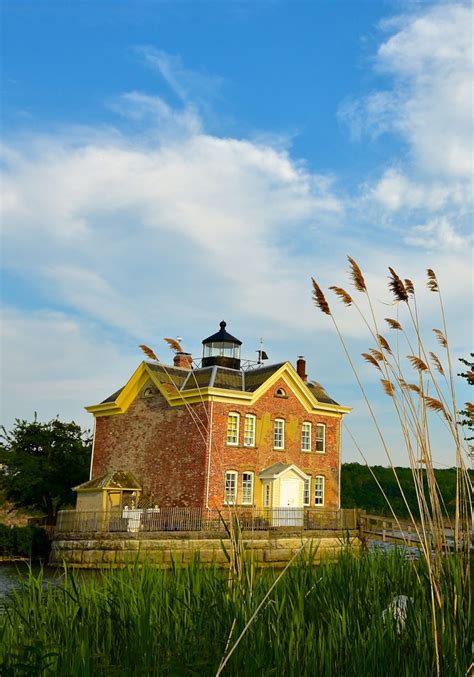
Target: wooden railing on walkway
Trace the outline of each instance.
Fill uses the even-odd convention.
[[[392,518],[381,516],[369,515],[359,511],[358,522],[360,533],[367,537],[380,540],[384,542],[390,541],[395,542],[402,542],[410,545],[420,543],[415,529],[412,523],[407,521],[401,520],[397,521]]]
[[[293,528],[305,530],[330,531],[352,530],[357,529],[357,509],[330,510],[313,508],[287,508],[267,509],[236,507],[224,508],[220,511],[216,509],[170,507],[172,508],[128,509],[118,509],[107,512],[99,511],[83,511],[67,510],[58,512],[56,534],[106,532],[130,533],[184,531],[224,532],[225,528],[224,524],[230,524],[233,520],[237,520],[242,530],[264,530]]]

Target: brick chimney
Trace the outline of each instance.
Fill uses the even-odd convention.
[[[306,382],[307,380],[306,368],[306,364],[305,360],[303,356],[299,356],[297,360],[296,366],[296,370],[301,379]]]
[[[192,358],[191,354],[182,352],[177,352],[174,356],[173,363],[175,367],[187,369],[192,369]]]

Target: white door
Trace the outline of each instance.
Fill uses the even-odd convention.
[[[304,511],[300,503],[300,488],[301,480],[293,478],[280,479],[280,506],[278,520],[280,526],[303,526]]]
[[[294,508],[298,507],[299,491],[299,487],[300,481],[297,479],[291,478],[293,479],[282,479],[280,482],[280,507],[285,507]]]

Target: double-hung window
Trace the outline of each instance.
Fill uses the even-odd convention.
[[[324,506],[325,480],[324,476],[315,476],[314,495],[314,501],[316,506]]]
[[[228,414],[227,425],[227,445],[232,446],[237,446],[239,441],[239,429],[240,415],[235,412],[231,412]]]
[[[238,475],[236,471],[227,471],[225,475],[225,482],[224,503],[228,505],[233,505],[236,503],[237,495],[237,477]]]
[[[270,506],[271,488],[270,484],[268,481],[264,486],[264,507],[268,508]]]
[[[244,426],[244,446],[249,447],[255,447],[256,418],[254,414],[247,414],[245,417]]]
[[[284,419],[275,419],[274,424],[274,449],[284,449],[284,437],[285,423]]]
[[[316,424],[316,452],[321,453],[325,453],[325,444],[326,428],[325,424]]]
[[[304,481],[303,502],[304,507],[305,506],[309,506],[310,504],[310,496],[311,482],[311,478],[305,478]]]
[[[301,450],[307,452],[311,452],[311,423],[307,422],[303,422],[302,426],[301,435]]]
[[[242,504],[249,505],[253,504],[253,494],[254,476],[253,472],[242,472]]]

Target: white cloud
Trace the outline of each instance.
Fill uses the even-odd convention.
[[[364,99],[352,99],[342,105],[338,115],[349,124],[354,137],[360,139],[365,131],[376,137],[384,133],[395,134],[406,142],[407,153],[388,159],[389,167],[384,169],[379,178],[365,185],[360,201],[361,208],[392,232],[396,232],[410,246],[425,246],[429,238],[431,248],[444,247],[458,249],[467,243],[472,228],[474,161],[474,71],[472,67],[472,9],[468,3],[451,3],[421,9],[418,13],[398,17],[384,23],[382,28],[391,34],[380,44],[374,64],[377,71],[391,80],[391,88],[374,92]]]
[[[463,203],[468,196],[465,191],[453,194],[452,189],[441,181],[428,184],[413,182],[397,169],[392,168],[385,171],[373,190],[373,197],[384,207],[392,211],[397,211],[403,209],[413,209],[424,208],[430,211],[435,211],[440,209],[450,200]]]
[[[446,4],[425,9],[418,15],[410,15],[385,24],[385,28],[395,33],[379,46],[374,67],[383,74],[392,78],[392,89],[374,92],[362,100],[348,100],[341,106],[340,117],[351,125],[355,134],[360,135],[365,129],[376,135],[386,132],[396,132],[406,140],[414,166],[427,175],[443,176],[449,179],[465,179],[472,176],[473,168],[472,142],[473,136],[473,97],[474,77],[472,65],[472,10],[469,4]]]
[[[200,124],[183,125],[179,114],[175,125],[169,108],[160,99],[134,94],[125,98],[128,106],[157,113],[144,128],[145,134],[130,139],[109,128],[101,139],[92,134],[33,139],[5,155],[5,185],[10,197],[4,211],[5,230],[4,253],[9,267],[20,272],[27,270],[38,286],[55,300],[138,337],[153,329],[164,309],[173,315],[196,312],[195,293],[205,299],[227,295],[238,312],[257,315],[290,326],[296,317],[303,318],[303,300],[306,284],[295,274],[308,252],[295,256],[291,246],[295,231],[303,238],[317,218],[322,230],[343,208],[332,190],[331,179],[312,174],[282,150],[244,140],[216,137],[200,133]],[[173,310],[169,298],[170,292],[180,296],[180,307]],[[282,317],[280,303],[289,308]]]
[[[2,424],[10,428],[15,417],[31,420],[36,410],[40,420],[48,420],[59,414],[61,418],[75,421],[85,427],[92,427],[92,418],[82,409],[85,405],[99,402],[127,381],[138,361],[125,351],[121,353],[116,342],[97,331],[97,327],[81,318],[51,311],[22,311],[12,308],[5,308],[2,314],[0,341],[3,375],[1,393]]]
[[[188,105],[194,105],[198,102],[207,106],[209,100],[217,94],[224,81],[221,77],[208,73],[203,70],[190,69],[185,67],[180,56],[170,54],[149,45],[140,47],[137,51],[142,57],[147,65],[159,72],[172,90],[182,102]]]
[[[377,66],[381,71],[394,77],[395,81],[394,97],[386,107],[385,113],[390,113],[391,124],[408,139],[414,161],[424,172],[454,178],[472,177],[473,168],[472,142],[473,138],[473,89],[474,75],[472,65],[472,9],[470,4],[446,4],[434,7],[408,20],[402,28],[379,47],[377,58]]]
[[[28,139],[13,140],[4,149],[3,262],[44,306],[62,311],[7,311],[2,349],[5,372],[5,417],[30,416],[36,407],[42,416],[76,417],[83,405],[103,398],[123,383],[141,358],[135,344],[147,341],[164,357],[161,336],[182,335],[187,348],[199,356],[201,338],[211,333],[219,319],[228,319],[231,331],[244,340],[248,357],[262,335],[273,362],[306,353],[310,374],[323,382],[338,400],[349,405],[354,394],[351,372],[336,345],[329,319],[313,309],[308,283],[311,273],[324,285],[346,285],[344,254],[351,253],[363,266],[380,318],[395,312],[386,291],[387,265],[394,265],[403,277],[416,277],[428,266],[438,270],[451,323],[455,354],[468,354],[469,314],[466,290],[470,282],[470,266],[458,253],[468,245],[471,194],[467,165],[458,145],[468,150],[466,89],[464,8],[432,8],[391,25],[391,34],[377,52],[377,66],[393,79],[393,87],[353,106],[363,112],[375,135],[391,130],[403,135],[410,153],[389,159],[374,181],[363,183],[360,195],[344,195],[335,176],[317,175],[270,135],[254,141],[210,135],[194,102],[196,87],[205,93],[213,88],[161,51],[144,54],[165,76],[181,101],[180,108],[142,92],[128,92],[110,105],[128,120],[127,130],[102,126],[64,130],[52,137],[32,133]],[[353,313],[330,300],[357,355],[368,347],[364,328]],[[435,296],[424,290],[424,279],[416,279],[421,309],[429,330],[438,324]],[[441,97],[453,96],[461,110],[451,112]],[[436,55],[435,39],[441,30],[445,43]],[[376,444],[366,451],[380,462]]]
[[[470,245],[470,242],[456,233],[453,227],[446,218],[442,217],[430,220],[425,224],[416,226],[412,229],[411,233],[405,237],[406,244],[421,246],[428,250],[434,250],[439,249],[443,251],[449,250],[462,251],[466,251]]]

